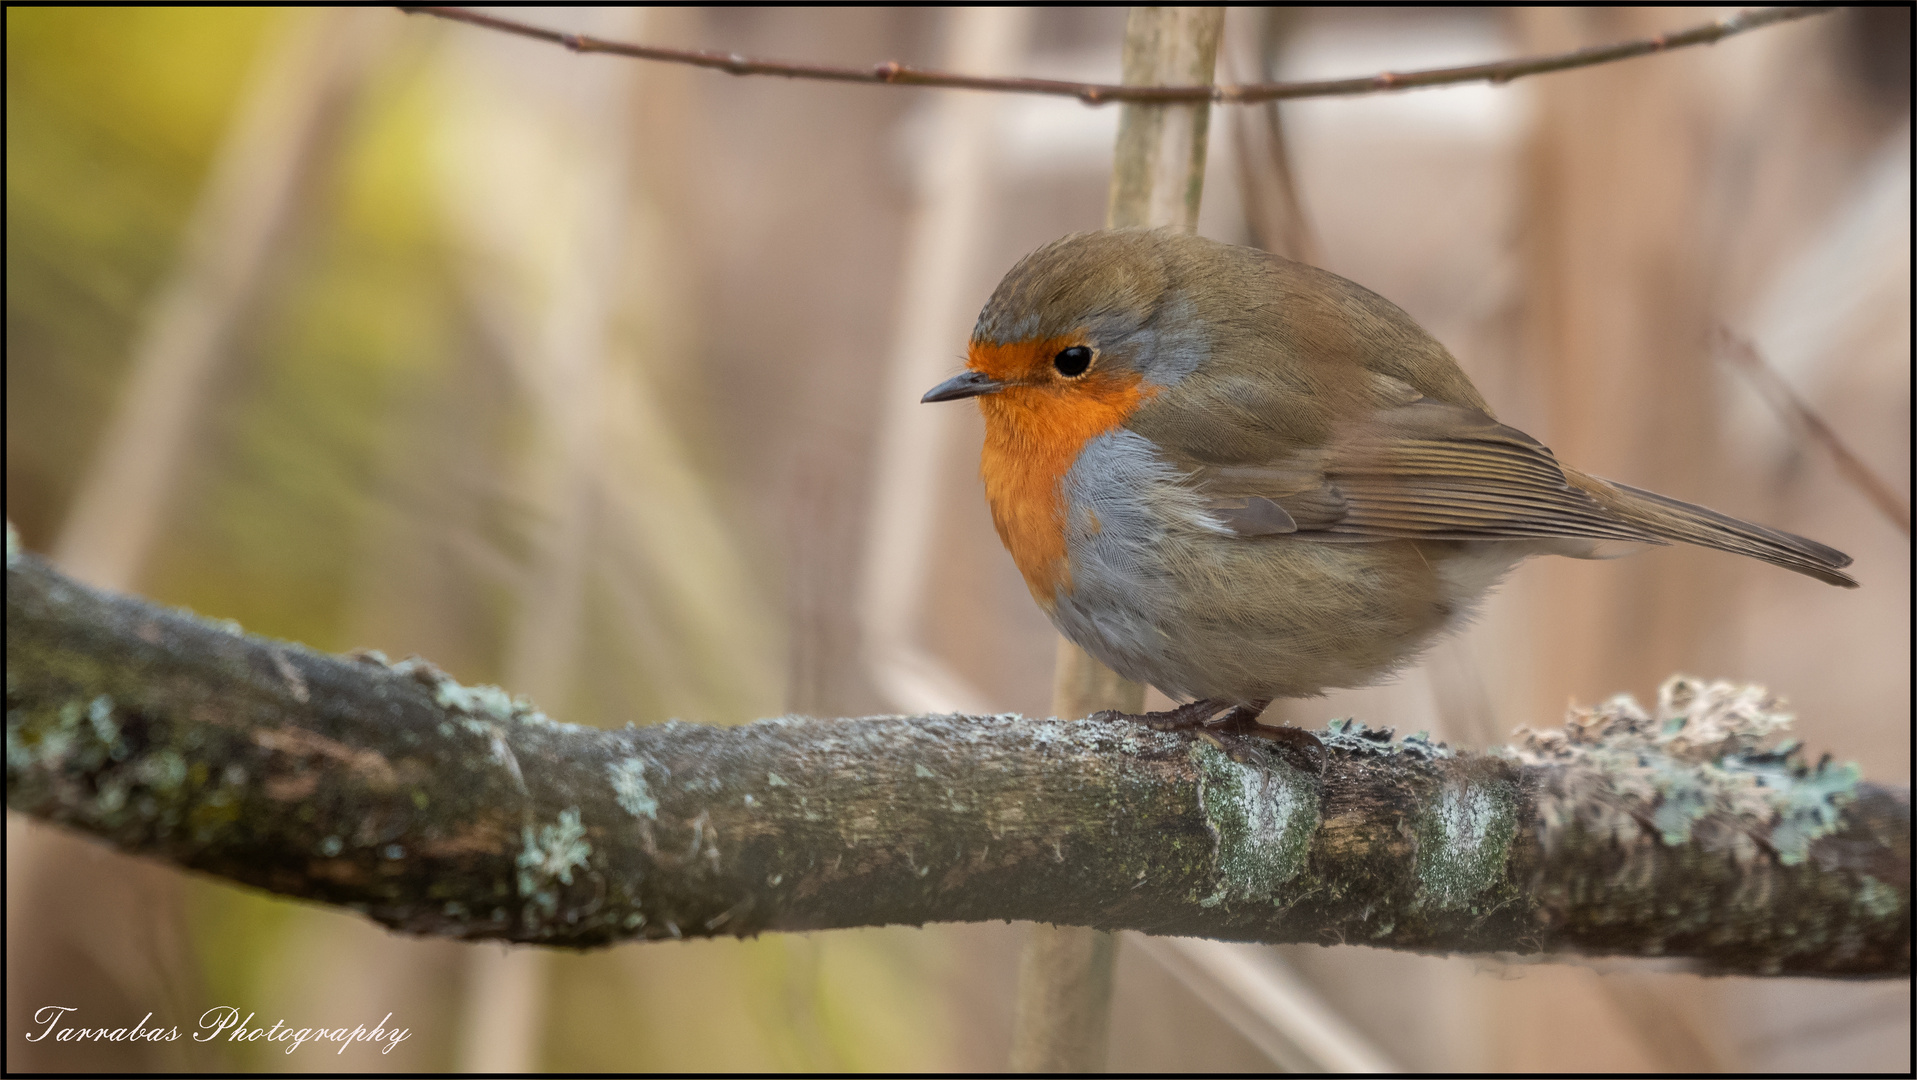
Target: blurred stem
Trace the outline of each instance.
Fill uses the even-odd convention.
[[[871,497],[858,602],[865,658],[875,684],[896,709],[916,711],[984,711],[982,698],[918,639],[940,503],[939,470],[960,417],[957,410],[925,409],[918,401],[925,388],[948,376],[950,345],[967,339],[975,313],[974,277],[982,247],[991,233],[996,148],[1002,101],[991,95],[945,95],[932,103],[933,132],[928,157],[918,163],[898,306],[898,320],[877,424]],[[1018,65],[1027,52],[1033,14],[1030,9],[1002,6],[955,8],[943,15],[948,61],[954,68],[992,70]]]
[[[1021,960],[1011,1066],[1014,1071],[1101,1072],[1106,1056],[1116,941],[1107,931],[1042,924],[1032,927]],[[1125,104],[1121,115],[1107,214],[1107,226],[1172,226],[1195,231],[1202,194],[1210,104]],[[1128,12],[1122,58],[1125,85],[1204,85],[1212,82],[1224,13],[1223,7],[1189,8],[1134,7]],[[1059,639],[1052,714],[1076,718],[1103,709],[1142,712],[1145,686],[1119,677],[1068,641]]]
[[[1173,225],[1192,232],[1196,226],[1203,184],[1210,104],[1153,104],[1128,102],[1122,107],[1107,214],[1107,227]],[[1133,7],[1127,14],[1122,70],[1124,85],[1207,85],[1212,82],[1224,12],[1222,7],[1190,8]]]
[[[1912,529],[1912,513],[1909,501],[1897,493],[1894,488],[1849,447],[1843,438],[1804,401],[1781,375],[1766,362],[1753,343],[1720,325],[1713,332],[1713,343],[1749,380],[1770,407],[1803,438],[1825,448],[1841,475],[1868,500],[1889,523],[1909,539]]]
[[[1229,114],[1239,182],[1253,246],[1292,260],[1318,265],[1322,254],[1299,197],[1279,102],[1275,100],[1258,107],[1235,110]],[[1257,32],[1255,40],[1234,41],[1226,57],[1227,77],[1242,79],[1248,70],[1259,80],[1273,77],[1278,53],[1300,14],[1295,8],[1253,9]]]
[[[1014,1072],[1102,1072],[1106,1062],[1116,944],[1116,935],[1099,929],[1035,923],[1021,954],[1011,1064]]]

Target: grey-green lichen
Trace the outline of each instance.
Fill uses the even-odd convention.
[[[1198,741],[1189,751],[1198,775],[1200,801],[1205,821],[1214,839],[1215,891],[1198,902],[1207,907],[1238,900],[1277,899],[1280,887],[1298,875],[1306,863],[1312,836],[1320,820],[1316,784],[1300,771],[1278,759],[1243,765],[1210,744]]]
[[[659,802],[652,793],[645,777],[646,761],[642,758],[629,758],[612,762],[606,767],[617,804],[635,817],[643,816],[656,821]]]
[[[1521,731],[1509,755],[1524,763],[1593,767],[1605,773],[1628,809],[1649,819],[1664,844],[1676,846],[1690,841],[1695,823],[1710,815],[1729,815],[1757,825],[1784,866],[1803,863],[1814,841],[1840,828],[1843,807],[1853,799],[1862,774],[1855,764],[1805,763],[1796,740],[1772,744],[1794,719],[1764,687],[1676,675],[1661,685],[1656,713],[1647,713],[1630,695],[1620,695],[1595,708],[1574,710],[1561,730]],[[1618,828],[1628,828],[1629,817],[1619,817]]]
[[[1514,786],[1503,780],[1446,784],[1435,801],[1420,814],[1416,863],[1420,901],[1444,910],[1469,908],[1502,878],[1512,839],[1517,833],[1518,799]]]
[[[442,707],[472,717],[506,723],[552,726],[554,722],[526,698],[513,696],[498,686],[483,684],[468,686],[460,683],[429,662],[417,657],[386,665],[396,673],[411,676],[432,689],[435,703]],[[384,655],[371,649],[355,654],[366,661],[385,663]]]
[[[142,762],[139,772],[149,786],[162,791],[172,791],[185,782],[189,774],[189,767],[185,757],[169,746],[151,754]]]
[[[16,771],[55,761],[86,771],[99,770],[109,761],[126,761],[132,748],[123,737],[120,725],[114,716],[115,704],[110,696],[101,693],[88,700],[69,700],[62,703],[50,723],[33,724],[10,714],[6,735],[8,768]]]
[[[523,849],[516,859],[518,892],[529,901],[529,908],[536,908],[545,915],[552,915],[558,908],[558,893],[551,887],[554,881],[568,885],[572,883],[574,870],[585,866],[592,851],[577,807],[562,810],[556,823],[535,828],[531,825],[523,826]]]
[[[119,738],[119,727],[113,717],[113,703],[110,697],[103,694],[95,697],[90,703],[87,710],[87,718],[99,741],[110,746]]]
[[[201,840],[238,817],[237,786],[230,768],[215,778],[207,765],[193,760],[199,736],[190,733],[178,747],[162,742],[137,745],[122,717],[123,706],[108,693],[77,696],[35,708],[9,708],[6,738],[7,765],[10,785],[25,774],[91,776],[88,816],[108,829],[132,822],[149,822],[156,836],[170,836],[184,824]]]
[[[1869,915],[1877,919],[1889,918],[1903,910],[1906,902],[1905,898],[1895,887],[1885,883],[1870,875],[1861,875],[1855,899],[1855,903]]]

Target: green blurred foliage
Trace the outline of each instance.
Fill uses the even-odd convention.
[[[825,933],[772,935],[747,941],[716,940],[657,943],[600,954],[559,956],[550,969],[551,1009],[565,1020],[549,1027],[541,1060],[556,1071],[709,1071],[760,1072],[936,1071],[950,1066],[952,1034],[943,1022],[937,974],[946,961],[939,937],[903,927]]]
[[[259,308],[233,343],[232,375],[204,406],[205,424],[141,586],[152,597],[239,620],[252,629],[333,650],[349,647],[356,558],[398,409],[432,393],[458,333],[423,148],[429,116],[415,63],[402,56],[370,86],[327,175],[315,176]],[[290,18],[283,9],[8,9],[7,511],[32,547],[49,547],[111,410],[148,305],[177,257],[185,223],[259,55]],[[200,979],[211,1002],[269,1001],[273,982],[300,977],[281,966],[286,938],[312,926],[299,904],[195,880],[189,890]],[[218,1048],[238,1068],[284,1067],[275,1048],[239,1043]]]
[[[7,106],[7,511],[29,545],[43,549],[50,543],[108,412],[145,302],[169,265],[204,174],[234,108],[258,44],[284,13],[269,9],[7,8]]]
[[[365,531],[397,413],[416,395],[430,393],[451,362],[459,314],[430,204],[431,164],[426,155],[424,89],[415,65],[403,65],[368,89],[331,175],[313,178],[318,189],[275,276],[270,298],[239,342],[235,377],[213,408],[206,469],[182,493],[168,542],[149,574],[148,592],[159,597],[181,596],[254,629],[333,651],[355,646],[348,618]]]
[[[335,651],[361,645],[427,653],[464,680],[499,680],[527,553],[526,510],[511,493],[515,466],[535,443],[520,390],[474,320],[441,204],[434,50],[447,28],[410,22],[373,68],[339,144],[313,177],[211,394],[139,591],[244,624],[248,629]],[[111,410],[149,305],[176,261],[185,224],[257,61],[299,16],[282,9],[8,9],[7,511],[31,548],[50,548]],[[588,955],[554,955],[546,968],[542,1065],[567,1070],[939,1069],[952,1059],[935,975],[944,959],[938,935],[892,929],[629,947]],[[409,1068],[451,1068],[456,1058],[464,949],[400,942],[350,918],[195,878],[186,885],[196,983],[209,1004],[231,1003],[269,1018],[329,1001],[351,1011],[353,986],[384,980],[412,995],[398,1021],[416,1026]],[[737,722],[777,704],[740,677],[744,634],[720,635],[735,655],[699,655],[665,687],[636,662],[632,612],[591,586],[572,689],[547,708],[574,722],[615,723],[691,708],[686,718]],[[207,1047],[227,1067],[262,1071],[315,1066],[264,1042]],[[620,333],[643,364],[658,335],[629,327],[644,305],[619,311]],[[640,415],[685,416],[689,383]],[[613,541],[608,557],[624,567],[645,558],[644,547]],[[672,568],[635,566],[638,582]],[[749,597],[773,583],[744,582]]]

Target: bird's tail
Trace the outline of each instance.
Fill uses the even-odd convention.
[[[1616,515],[1661,538],[1704,546],[1759,559],[1835,585],[1854,589],[1858,583],[1840,570],[1852,563],[1851,557],[1830,547],[1790,533],[1747,522],[1702,507],[1615,482],[1566,471],[1566,478]]]

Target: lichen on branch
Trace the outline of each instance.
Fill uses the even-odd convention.
[[[1836,764],[1826,755],[1812,767],[1801,758],[1801,740],[1777,741],[1795,719],[1761,686],[1701,681],[1680,674],[1661,686],[1655,715],[1649,714],[1629,695],[1620,695],[1596,708],[1575,709],[1561,729],[1522,732],[1510,756],[1528,765],[1553,765],[1602,777],[1603,797],[1565,803],[1559,810],[1587,818],[1585,828],[1605,832],[1604,814],[1623,815],[1636,823],[1648,820],[1665,846],[1688,843],[1700,822],[1724,819],[1750,823],[1754,827],[1728,837],[1734,857],[1749,862],[1764,852],[1789,867],[1805,862],[1815,841],[1841,827],[1843,807],[1855,798],[1862,774],[1856,764]],[[1546,828],[1563,825],[1554,818]]]
[[[7,791],[9,808],[68,826],[121,849],[292,897],[350,908],[409,933],[587,947],[621,940],[1009,918],[1249,941],[1351,943],[1428,951],[1688,956],[1705,971],[1907,977],[1910,953],[1909,792],[1860,782],[1854,767],[1808,762],[1794,744],[1771,745],[1788,718],[1758,689],[1673,679],[1652,712],[1620,698],[1498,753],[1470,754],[1344,720],[1321,732],[1322,759],[1288,756],[1251,743],[1157,732],[1124,722],[991,716],[778,718],[730,729],[675,723],[608,731],[563,724],[495,687],[465,687],[424,661],[328,655],[73,582],[9,542],[7,599]]]

